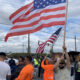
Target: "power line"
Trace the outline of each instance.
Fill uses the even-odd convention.
[[[51,33],[44,31],[39,31],[41,32],[49,34],[51,34]],[[74,37],[65,36],[67,37],[65,38],[69,38],[74,39]],[[60,37],[63,37],[63,35],[60,35]],[[76,37],[79,39],[80,39],[80,37]],[[71,34],[70,33],[70,35],[71,35]]]
[[[41,32],[49,34],[53,34],[52,33],[44,31],[38,31]],[[11,24],[6,24],[0,23],[0,24],[7,25],[11,26]],[[73,38],[68,36],[65,37],[68,38],[74,39],[74,36]],[[80,37],[77,37],[77,39],[80,39]],[[64,35],[60,36],[63,37],[63,36]]]

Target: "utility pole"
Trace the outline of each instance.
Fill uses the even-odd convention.
[[[28,34],[28,52],[30,55],[30,34]]]
[[[75,51],[77,51],[76,39],[76,35],[75,38]]]
[[[52,42],[52,51],[53,53],[53,48],[54,44]]]
[[[24,41],[22,45],[23,47],[23,54],[24,52]]]
[[[53,44],[51,44],[51,46],[50,53],[53,54]]]

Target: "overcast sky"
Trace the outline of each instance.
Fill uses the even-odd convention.
[[[33,1],[31,0],[0,0],[0,51],[15,52],[23,52],[24,50],[24,53],[27,49],[27,35],[22,36],[14,37],[9,38],[7,42],[5,44],[4,39],[4,38],[7,33],[12,26],[11,22],[9,21],[9,17],[11,14],[22,6],[31,2]],[[74,37],[77,36],[77,50],[80,51],[80,45],[79,47],[80,41],[80,27],[79,29],[80,25],[80,0],[69,0],[68,8],[68,12],[67,27],[67,33],[66,44],[68,51],[73,50],[75,50],[75,44]],[[55,26],[49,28],[45,28],[37,32],[30,35],[31,40],[30,38],[31,44],[30,43],[31,47],[31,51],[34,52],[35,52],[38,45],[37,44],[38,40],[43,42],[50,37],[52,33],[56,31],[60,26],[59,27],[57,26],[53,27]],[[56,43],[55,43],[54,47],[54,51],[57,52],[62,51],[63,39],[63,31],[62,31],[60,36]],[[45,51],[46,52],[48,53],[50,49],[50,46],[46,46]],[[44,33],[43,31],[47,32],[49,33]]]

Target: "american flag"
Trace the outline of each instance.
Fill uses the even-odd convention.
[[[62,28],[59,28],[56,32],[51,35],[51,36],[47,41],[40,44],[39,45],[38,49],[37,47],[36,53],[43,53],[44,51],[45,45],[46,47],[47,42],[49,42],[53,44],[57,41],[55,40],[57,40]]]
[[[36,53],[43,53],[44,51],[45,46],[47,42],[43,42],[42,44],[39,44],[39,46],[36,51]]]
[[[65,25],[65,21],[66,9],[66,0],[35,0],[29,4],[26,5],[22,7],[12,14],[9,18],[11,21],[13,25],[13,26],[8,33],[5,38],[5,41],[7,41],[8,37],[21,35],[28,34],[38,31],[45,27],[49,27],[57,25]]]

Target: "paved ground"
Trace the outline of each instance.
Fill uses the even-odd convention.
[[[32,80],[43,80],[43,74],[42,72],[39,79],[38,76],[38,69],[36,68],[33,70],[35,71],[33,75],[34,77],[34,79]]]

